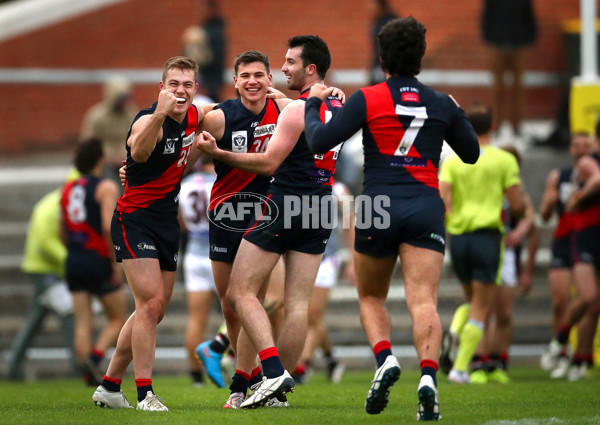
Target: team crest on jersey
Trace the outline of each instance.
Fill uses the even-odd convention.
[[[248,149],[248,139],[246,131],[232,131],[232,151],[239,153],[246,153]]]
[[[176,137],[175,139],[167,138],[165,142],[165,147],[163,153],[164,154],[171,154],[175,153],[175,142],[177,141]]]

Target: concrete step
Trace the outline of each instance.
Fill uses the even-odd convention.
[[[549,294],[547,285],[543,279],[536,279],[531,293],[525,297],[518,297],[515,304],[514,324],[515,328],[515,340],[524,343],[543,343],[549,339],[550,303]],[[352,345],[367,343],[360,321],[359,306],[355,288],[347,285],[338,285],[332,291],[325,319],[332,340],[335,344]],[[0,297],[0,320],[3,325],[0,329],[0,350],[8,348],[12,339],[21,325],[31,292],[31,286],[14,287],[11,295],[7,295],[7,286],[3,285],[6,294]],[[185,291],[182,284],[177,283],[165,317],[158,329],[157,340],[160,346],[178,346],[183,344],[185,328],[187,320],[187,308],[185,302]],[[405,304],[404,289],[400,281],[395,281],[390,290],[387,304],[389,309],[394,330],[393,340],[408,344],[412,339],[411,329],[412,323]],[[444,280],[440,285],[438,307],[443,324],[447,327],[450,322],[455,308],[463,302],[462,290],[455,281]],[[51,315],[44,324],[40,337],[36,341],[36,346],[51,346],[63,344],[59,320]],[[216,296],[211,311],[208,335],[213,334],[222,323],[222,317]],[[128,311],[132,311],[134,307],[131,295],[128,291]],[[96,330],[100,328],[104,318],[100,314],[96,321]]]

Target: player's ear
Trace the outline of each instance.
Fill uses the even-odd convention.
[[[307,69],[307,75],[311,76],[317,73],[317,68],[315,64],[310,64],[306,67]]]
[[[272,79],[272,75],[270,72],[268,75],[268,87],[272,87],[273,86]]]

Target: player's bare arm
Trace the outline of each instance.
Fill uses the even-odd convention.
[[[584,156],[578,160],[575,169],[579,177],[584,183],[580,190],[579,189],[569,202],[568,209],[574,209],[578,207],[580,202],[591,195],[600,191],[600,164],[590,156]]]
[[[557,201],[558,201],[559,195],[557,186],[559,178],[559,172],[556,168],[549,173],[546,182],[545,190],[543,194],[540,206],[540,215],[544,221],[548,221],[554,212]]]
[[[204,120],[200,123],[199,128],[198,135],[204,131],[205,131],[211,134],[216,140],[220,140],[223,138],[226,124],[224,112],[220,109],[215,109],[217,110],[212,110],[206,113]]]
[[[109,253],[111,258],[113,271],[111,281],[114,285],[118,286],[123,283],[122,266],[115,261],[115,256],[111,234],[111,224],[113,213],[115,203],[116,204],[119,193],[117,184],[111,180],[103,179],[98,186],[95,195],[96,200],[100,207],[100,212],[102,232],[104,238],[109,249]]]
[[[439,181],[439,187],[440,195],[443,201],[445,206],[446,214],[447,215],[451,214],[453,209],[452,194],[452,184],[444,181]]]
[[[515,217],[519,218],[523,217],[526,212],[526,206],[522,189],[520,184],[519,184],[508,187],[505,191],[505,195],[508,201],[510,210],[514,215]]]
[[[265,175],[272,175],[290,153],[304,130],[304,101],[294,101],[287,106],[279,116],[276,129],[264,153],[236,153],[219,149],[216,144],[215,137],[208,132],[199,133],[196,143],[200,150],[218,160],[225,162],[234,167],[251,173]]]
[[[152,115],[142,116],[136,121],[132,127],[131,133],[127,143],[131,150],[131,154],[132,158],[135,162],[142,163],[146,162],[152,153],[157,143],[161,140],[163,135],[162,126],[167,115],[174,110],[177,103],[177,98],[173,93],[166,89],[160,91],[157,104],[155,111]]]

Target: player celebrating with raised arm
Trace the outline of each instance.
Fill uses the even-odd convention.
[[[242,409],[257,407],[293,389],[294,382],[286,368],[293,371],[302,350],[307,329],[309,301],[317,272],[331,230],[319,225],[310,229],[302,228],[302,212],[293,218],[294,222],[286,226],[284,214],[280,214],[269,227],[255,228],[246,233],[235,258],[227,298],[259,354],[264,377],[259,387],[241,404]],[[321,197],[331,194],[331,181],[339,147],[323,155],[312,155],[308,149],[304,135],[304,101],[312,85],[323,81],[332,60],[326,43],[317,36],[294,36],[289,40],[285,63],[282,69],[288,80],[288,88],[301,91],[301,97],[287,106],[280,115],[275,132],[264,153],[235,153],[218,149],[214,139],[207,131],[198,138],[199,148],[214,157],[244,171],[273,176],[265,206],[273,202],[283,212],[285,196],[299,198],[303,195],[313,196],[319,205],[303,205],[302,209],[319,209]],[[283,253],[285,265],[285,319],[276,348],[267,314],[258,296],[269,275]],[[339,100],[330,96],[323,108],[323,115],[333,114],[341,105]]]
[[[120,388],[123,376],[129,364],[133,359],[138,397],[137,409],[153,411],[169,411],[161,399],[154,394],[151,378],[155,354],[156,325],[162,320],[173,289],[179,248],[178,197],[180,183],[186,164],[193,164],[200,154],[193,144],[198,125],[205,115],[191,103],[197,88],[196,80],[197,64],[187,57],[178,56],[170,59],[165,63],[157,102],[138,113],[127,136],[127,180],[124,193],[119,199],[114,213],[111,232],[117,260],[122,262],[135,303],[135,310],[122,328],[104,380],[91,398],[96,404],[111,408],[132,408]]]
[[[384,209],[387,215],[377,213],[379,205],[365,203],[357,207],[354,263],[357,281],[362,323],[376,358],[378,368],[366,399],[366,412],[372,414],[380,413],[387,405],[390,388],[400,376],[400,365],[391,350],[391,323],[385,303],[397,257],[401,259],[408,308],[413,321],[413,336],[421,367],[422,376],[418,388],[419,404],[417,418],[421,420],[439,420],[439,407],[436,377],[442,329],[437,309],[437,291],[445,249],[444,206],[438,191],[438,166],[443,139],[447,141],[465,162],[475,163],[479,154],[477,138],[463,111],[451,97],[421,84],[415,77],[420,71],[425,48],[425,27],[412,17],[393,20],[384,26],[378,36],[382,67],[388,79],[383,83],[359,90],[350,97],[346,105],[325,125],[319,119],[319,110],[329,90],[321,85],[313,85],[306,107],[306,136],[312,152],[324,152],[362,128],[365,157],[364,176],[364,194],[375,200],[379,195],[387,199]],[[371,226],[363,226],[370,218]]]

